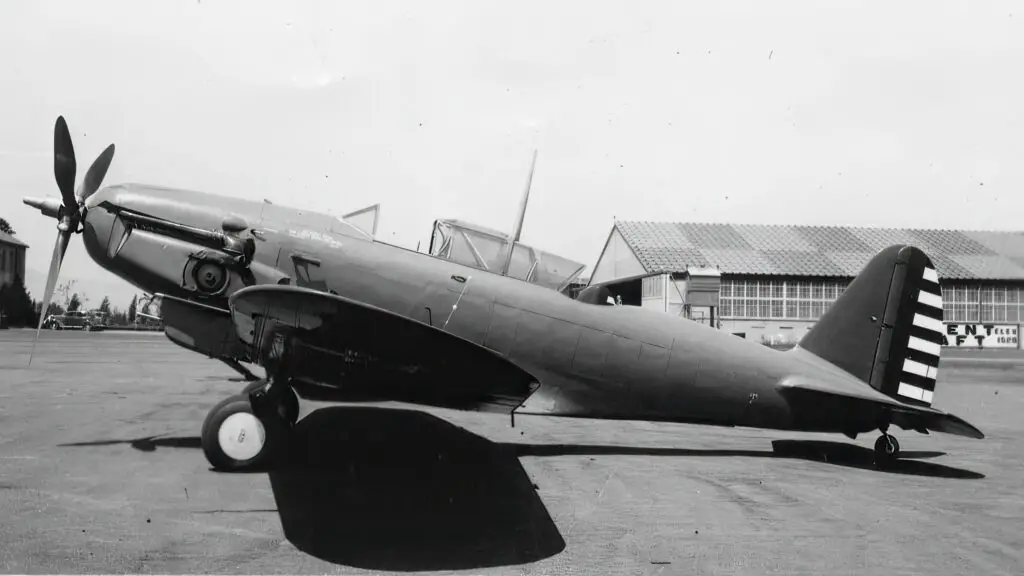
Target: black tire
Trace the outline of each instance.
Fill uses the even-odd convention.
[[[897,460],[899,453],[899,444],[895,437],[887,434],[882,434],[876,441],[874,446],[875,460],[876,465],[880,467],[887,467]]]
[[[235,471],[247,469],[261,468],[271,461],[279,435],[274,425],[268,426],[254,415],[248,395],[239,394],[226,399],[214,407],[209,413],[202,426],[201,444],[206,458],[215,469],[223,471]]]

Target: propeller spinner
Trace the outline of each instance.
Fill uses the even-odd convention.
[[[86,211],[85,203],[99,188],[113,158],[115,147],[112,143],[97,157],[88,170],[78,189],[74,190],[77,167],[72,140],[65,119],[61,115],[56,122],[54,134],[54,172],[61,198],[24,198],[24,203],[40,210],[42,214],[58,220],[58,233],[49,269],[37,331],[30,356],[29,366],[34,355],[34,351],[52,296],[71,234],[81,232],[80,226]]]

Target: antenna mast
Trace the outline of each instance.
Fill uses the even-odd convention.
[[[519,241],[523,224],[533,177],[537,156],[537,148],[533,152],[529,173],[513,229],[506,252],[504,265],[502,274],[507,276],[509,271],[515,244]]]

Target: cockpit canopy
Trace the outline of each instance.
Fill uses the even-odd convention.
[[[455,219],[440,219],[435,222],[429,250],[431,255],[483,270],[501,273],[509,240],[508,235],[498,231]],[[508,276],[543,286],[561,292],[566,290],[585,268],[583,264],[516,242],[514,247]]]

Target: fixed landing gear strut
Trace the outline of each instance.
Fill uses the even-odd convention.
[[[202,425],[201,444],[207,459],[214,468],[223,471],[235,471],[260,468],[270,463],[283,453],[299,415],[298,397],[286,380],[256,380],[248,384],[242,393],[227,398],[212,408]]]
[[[874,447],[876,466],[885,467],[891,464],[898,459],[900,448],[898,440],[893,436],[887,433],[887,427],[881,430],[882,434],[876,441]]]

